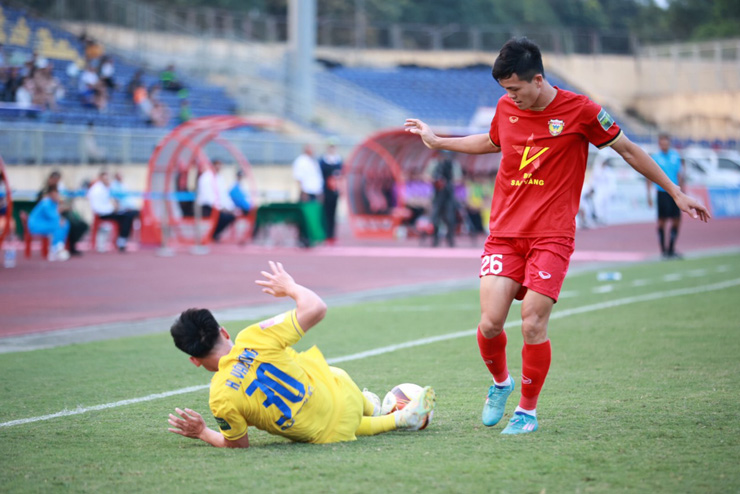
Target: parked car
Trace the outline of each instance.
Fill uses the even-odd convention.
[[[690,147],[682,151],[687,183],[697,185],[728,187],[740,187],[740,153],[736,151],[724,150],[718,151],[708,148]]]

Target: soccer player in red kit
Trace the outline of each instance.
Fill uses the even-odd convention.
[[[539,395],[550,367],[551,346],[546,329],[552,308],[556,302],[574,249],[575,220],[586,169],[589,142],[600,148],[611,146],[637,171],[666,190],[682,211],[705,222],[711,217],[706,208],[683,192],[640,147],[631,142],[605,110],[585,96],[551,86],[546,78],[538,45],[525,38],[513,38],[503,46],[494,64],[492,76],[507,92],[499,100],[489,133],[447,138],[438,136],[423,121],[409,118],[405,124],[406,130],[421,137],[426,147],[475,154],[502,152],[501,164],[496,179],[491,208],[490,231],[481,259],[480,276],[481,315],[477,336],[480,353],[493,378],[482,414],[483,424],[493,426],[502,419],[507,398],[516,387],[507,367],[505,321],[514,298],[522,301],[521,314],[523,335],[521,393],[519,404],[502,434],[530,433],[538,429],[536,408]]]

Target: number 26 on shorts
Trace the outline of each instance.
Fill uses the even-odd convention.
[[[503,255],[499,254],[491,254],[493,255],[483,256],[481,262],[480,276],[493,275],[497,275],[502,272],[503,268]]]

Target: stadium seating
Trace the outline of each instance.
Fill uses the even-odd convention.
[[[65,96],[60,100],[56,111],[12,111],[8,109],[0,112],[0,121],[20,122],[24,121],[76,125],[85,125],[91,122],[97,127],[123,127],[127,128],[146,127],[147,123],[141,117],[125,92],[126,86],[140,67],[114,55],[115,73],[114,78],[119,88],[111,92],[107,109],[102,112],[83,106],[78,97],[77,78],[68,74],[67,69],[70,64],[82,65],[84,48],[80,40],[74,35],[46,21],[35,19],[22,11],[0,6],[0,34],[4,35],[6,56],[16,61],[28,58],[34,51],[52,62],[54,75],[65,88]],[[236,107],[234,100],[228,96],[223,88],[211,86],[189,78],[181,77],[187,88],[187,95],[194,117],[218,114],[234,114]],[[179,109],[180,99],[176,92],[161,91],[160,100],[168,106],[172,115],[169,127],[174,127],[178,122],[176,117]],[[148,87],[160,80],[158,72],[146,70],[143,81]]]
[[[480,65],[464,68],[440,69],[421,67],[398,67],[386,69],[337,66],[327,70],[331,74],[374,94],[398,106],[408,110],[408,115],[422,119],[432,124],[450,126],[469,126],[478,107],[493,107],[505,92],[492,78],[490,66]],[[549,72],[547,76],[550,83],[563,89],[576,91],[570,84]],[[318,73],[320,85],[322,74]]]

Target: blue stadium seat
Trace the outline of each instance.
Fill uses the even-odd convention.
[[[71,62],[71,58],[61,59],[48,56],[49,61],[53,64],[53,72],[65,89],[66,95],[59,103],[56,111],[46,112],[37,120],[74,125],[83,125],[92,120],[98,127],[142,127],[146,126],[124,89],[140,67],[114,56],[114,60],[116,73],[114,77],[118,86],[117,90],[111,92],[107,109],[100,114],[96,110],[82,107],[78,95],[77,80],[67,75],[67,68]],[[5,19],[5,28],[7,32],[22,19],[27,23],[30,35],[25,47],[8,42],[6,49],[11,52],[16,51],[26,57],[40,44],[39,29],[48,30],[55,46],[64,40],[75,52],[74,57],[81,61],[84,51],[84,46],[74,34],[63,30],[43,20],[37,20],[19,9],[6,8],[3,4],[0,8]],[[193,107],[209,108],[195,114],[233,114],[237,106],[222,88],[213,86],[188,78],[183,78],[188,88],[188,99]],[[170,129],[178,123],[176,117],[179,106],[179,99],[176,93],[161,90],[161,100],[168,105],[173,116],[170,125]],[[143,80],[148,87],[159,82],[159,74],[154,72],[146,72]],[[16,115],[0,115],[0,121],[17,121],[25,119]],[[60,52],[52,50],[56,54]]]

